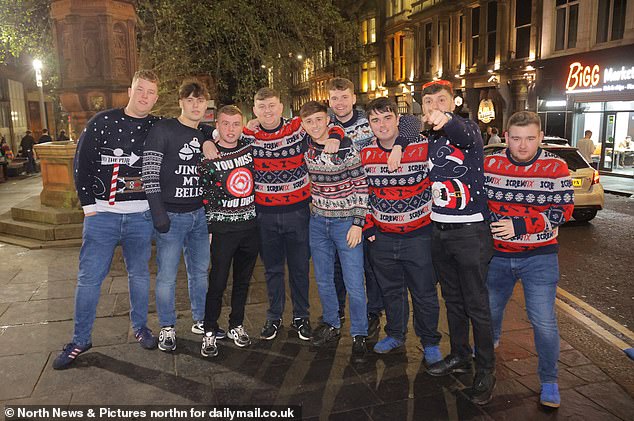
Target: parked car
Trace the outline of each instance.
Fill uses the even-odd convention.
[[[604,205],[604,190],[599,178],[599,172],[590,166],[590,165],[582,156],[576,147],[565,145],[542,143],[541,148],[555,154],[561,158],[567,163],[573,183],[574,193],[574,203],[573,218],[577,221],[585,222],[593,219],[599,210],[603,209]],[[507,147],[505,143],[485,145],[484,150],[485,155],[489,155]]]
[[[546,144],[561,145],[570,145],[569,141],[567,139],[556,136],[552,136],[546,135],[542,141],[542,143]]]

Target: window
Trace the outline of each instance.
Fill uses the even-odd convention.
[[[463,32],[464,26],[464,15],[460,15],[459,18],[459,31],[458,35],[459,45],[459,49],[458,53],[459,55],[458,60],[460,69],[462,74],[465,58],[465,53],[464,36]]]
[[[516,0],[515,23],[515,58],[525,58],[529,57],[530,49],[530,44],[532,4],[532,0]]]
[[[479,56],[480,26],[480,7],[476,7],[472,9],[471,24],[471,48],[471,64],[474,65],[476,64]]]
[[[599,0],[598,9],[597,38],[597,43],[599,43],[621,39],[623,39],[625,22],[627,0]]]
[[[578,15],[579,11],[579,0],[556,0],[556,29],[555,50],[562,50],[566,48],[576,48]]]
[[[362,21],[361,26],[361,40],[364,45],[376,42],[376,18],[371,18]]]
[[[405,50],[404,46],[405,38],[404,36],[400,36],[399,41],[400,45],[399,46],[399,51],[400,55],[399,59],[400,65],[400,71],[399,80],[404,80],[405,78]]]
[[[432,23],[430,22],[425,24],[424,39],[424,63],[423,70],[425,74],[431,73],[432,49]]]
[[[487,63],[494,62],[496,57],[496,36],[497,14],[497,1],[492,1],[487,4]]]
[[[376,89],[377,85],[376,81],[377,79],[377,68],[376,61],[371,61],[369,64],[368,72],[369,90],[373,91]]]
[[[369,83],[368,82],[368,63],[366,62],[362,64],[361,79],[361,86],[362,92],[367,92],[368,90]]]

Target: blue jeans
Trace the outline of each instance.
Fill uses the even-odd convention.
[[[439,345],[441,336],[437,329],[439,316],[439,306],[431,254],[431,238],[429,234],[423,234],[413,237],[401,236],[394,234],[387,234],[377,231],[375,239],[370,245],[372,263],[378,284],[381,290],[385,307],[386,321],[385,331],[387,335],[405,341],[409,316],[408,289],[412,300],[415,333],[420,339],[423,347]]]
[[[310,246],[317,285],[323,310],[323,322],[340,329],[339,304],[334,281],[334,273],[335,251],[338,255],[341,263],[345,287],[350,300],[351,336],[367,336],[368,324],[363,272],[364,263],[362,242],[353,248],[349,247],[346,240],[347,234],[352,226],[353,218],[329,218],[314,214],[310,217]]]
[[[96,215],[84,217],[82,246],[80,252],[78,278],[75,297],[75,317],[73,342],[80,345],[91,343],[91,334],[103,281],[109,272],[115,248],[119,244],[121,245],[128,275],[130,302],[130,316],[134,331],[146,326],[147,322],[150,276],[148,264],[150,259],[153,228],[150,211],[139,213],[121,214],[100,211]]]
[[[559,272],[558,257],[556,253],[528,257],[512,258],[494,256],[490,263],[487,280],[493,329],[494,341],[500,340],[503,316],[505,307],[512,294],[515,283],[520,278],[523,286],[528,317],[533,328],[535,344],[538,355],[538,371],[541,383],[557,383],[559,350],[560,344],[557,321],[554,308]]]
[[[309,318],[309,261],[310,257],[309,236],[309,222],[310,214],[308,206],[294,211],[281,213],[271,213],[261,212],[257,214],[257,218],[260,241],[260,255],[265,267],[265,277],[267,285],[269,304],[267,319],[272,320],[281,319],[284,311],[285,299],[285,261],[288,265],[289,275],[289,284],[293,306],[293,318]]]
[[[205,303],[208,284],[207,276],[210,260],[210,254],[209,237],[204,209],[202,208],[191,212],[181,213],[167,212],[171,223],[168,233],[156,233],[157,259],[158,270],[156,280],[156,298],[159,326],[174,326],[176,322],[175,297],[176,278],[182,252],[184,256],[187,274],[189,294],[193,319],[198,322],[204,320],[205,312]]]

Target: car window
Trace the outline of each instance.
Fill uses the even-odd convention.
[[[547,150],[557,155],[561,158],[565,160],[567,164],[570,171],[576,171],[576,170],[589,167],[589,164],[584,160],[580,154],[577,149],[562,149],[552,148]]]
[[[484,150],[484,154],[485,156],[492,155],[492,154],[504,149],[506,148],[504,147],[486,147]]]

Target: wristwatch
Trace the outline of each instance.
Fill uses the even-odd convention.
[[[444,112],[444,113],[448,118],[448,120],[450,120],[454,117],[453,116],[450,112]]]

